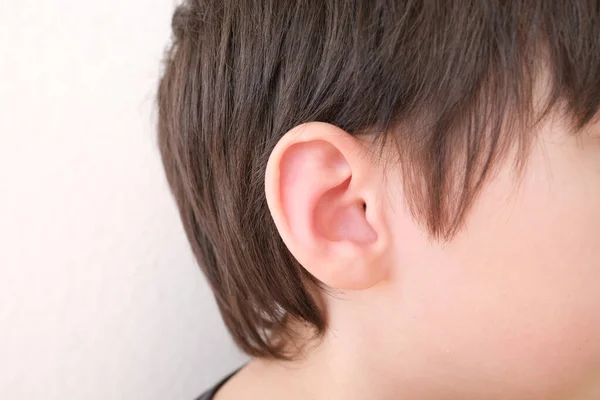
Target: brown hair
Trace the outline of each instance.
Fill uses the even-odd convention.
[[[287,358],[283,346],[290,335],[288,320],[296,320],[313,327],[316,334],[323,334],[327,320],[310,293],[319,283],[296,262],[280,238],[269,213],[264,194],[264,171],[271,151],[284,132],[306,121],[324,121],[338,126],[354,135],[369,133],[382,143],[391,138],[396,143],[410,206],[417,220],[422,222],[434,237],[449,239],[459,227],[482,184],[501,155],[514,143],[524,154],[533,123],[557,105],[573,120],[574,130],[583,127],[596,115],[600,101],[600,37],[599,2],[591,0],[471,0],[188,0],[176,9],[172,22],[174,41],[167,53],[158,95],[158,138],[164,166],[192,249],[210,284],[224,320],[236,343],[252,356]],[[548,89],[543,108],[533,104],[536,86]]]

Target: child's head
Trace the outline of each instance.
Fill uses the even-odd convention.
[[[380,375],[392,375],[405,367],[438,379],[478,393],[495,390],[567,394],[600,382],[600,127],[600,9],[597,1],[573,1],[225,0],[188,0],[173,17],[174,45],[169,51],[159,91],[159,142],[166,171],[190,244],[215,294],[222,316],[237,344],[250,355],[277,358],[295,357],[297,326],[310,327],[316,339],[331,336],[352,346],[352,357],[375,355]]]

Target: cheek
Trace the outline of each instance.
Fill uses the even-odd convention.
[[[598,285],[599,258],[588,258],[585,251],[575,251],[569,255],[549,249],[541,256],[539,247],[526,254],[521,250],[505,248],[505,252],[491,252],[484,256],[480,253],[467,257],[460,257],[461,262],[440,264],[430,269],[423,268],[418,274],[405,275],[404,307],[410,319],[404,324],[413,324],[414,336],[425,352],[429,352],[430,360],[440,368],[440,373],[450,370],[461,376],[476,378],[469,385],[479,385],[483,394],[489,387],[542,394],[550,400],[549,394],[569,392],[584,385],[600,383],[600,289]]]
[[[463,318],[474,321],[470,326],[472,342],[489,351],[488,355],[500,370],[536,387],[549,386],[556,390],[578,385],[587,380],[598,383],[600,379],[600,244],[598,232],[600,225],[600,169],[583,153],[575,153],[575,148],[562,146],[534,154],[527,174],[518,190],[503,200],[499,193],[509,193],[513,182],[500,180],[482,198],[469,223],[467,232],[447,253],[454,262],[447,268],[460,270],[466,279],[452,281],[457,289],[457,311],[464,312]]]
[[[550,151],[534,159],[518,191],[514,191],[514,181],[508,173],[502,174],[483,192],[462,233],[449,244],[442,246],[431,246],[424,241],[412,244],[420,251],[413,255],[417,268],[412,268],[404,277],[404,300],[412,299],[407,307],[419,325],[417,329],[423,345],[434,350],[437,362],[446,367],[479,373],[482,381],[547,394],[568,393],[578,387],[600,384],[600,234],[600,168],[593,162],[582,164],[584,158],[564,160],[569,155],[563,150],[559,153]],[[412,255],[405,252],[402,256],[406,258]],[[428,254],[428,259],[423,261],[423,254]]]

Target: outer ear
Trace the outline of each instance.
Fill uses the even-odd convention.
[[[266,172],[266,197],[274,221],[283,240],[295,258],[315,277],[330,287],[341,289],[366,289],[385,279],[389,267],[384,257],[388,250],[389,234],[386,228],[382,201],[383,187],[381,170],[377,168],[356,138],[334,125],[318,122],[310,122],[296,127],[285,134],[280,140],[270,156]]]

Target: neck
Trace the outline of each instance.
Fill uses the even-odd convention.
[[[381,321],[390,321],[387,315],[378,315],[372,310],[384,310],[374,303],[361,306],[364,301],[330,303],[327,309],[336,311],[328,314],[329,324],[326,335],[320,339],[311,339],[311,332],[301,327],[295,327],[296,336],[306,345],[303,352],[293,361],[254,360],[225,385],[217,396],[217,400],[249,398],[297,400],[356,399],[399,400],[403,399],[448,400],[541,398],[551,400],[598,399],[598,383],[587,376],[566,378],[564,383],[528,376],[521,377],[499,367],[504,356],[510,357],[513,350],[507,349],[507,355],[498,352],[492,353],[496,358],[476,357],[477,352],[487,350],[467,341],[453,341],[452,331],[435,332],[441,327],[419,320],[418,313],[390,311],[397,319],[395,326],[382,326]]]
[[[254,382],[256,398],[273,399],[285,398],[289,400],[302,399],[322,400],[342,398],[348,400],[361,400],[371,398],[381,400],[398,400],[399,386],[387,379],[391,371],[385,371],[384,365],[376,363],[371,356],[380,352],[370,347],[372,343],[365,342],[357,346],[355,341],[330,328],[328,335],[321,339],[312,341],[306,346],[303,354],[294,361],[278,361],[255,359],[242,371],[241,377],[246,383]],[[251,394],[247,398],[255,398]]]

